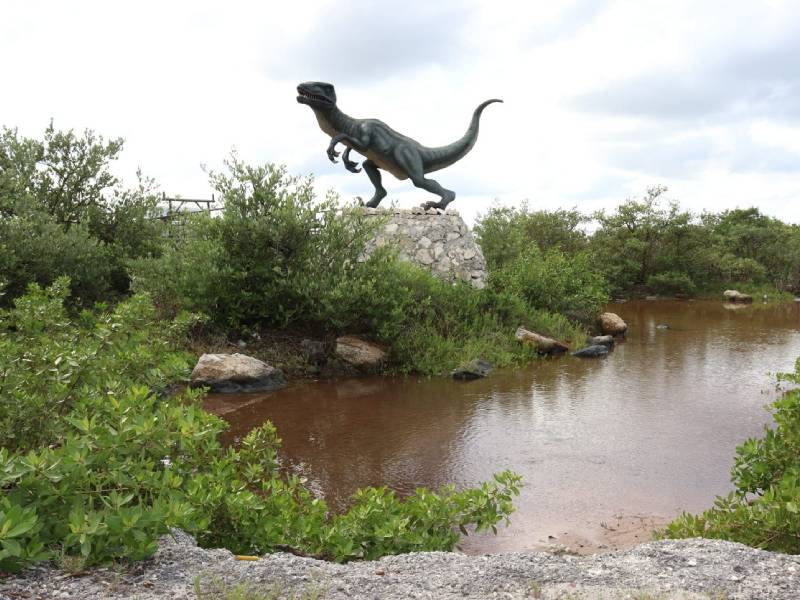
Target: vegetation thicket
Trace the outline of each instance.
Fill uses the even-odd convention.
[[[725,287],[774,295],[800,291],[800,228],[764,215],[756,208],[727,210],[720,213],[695,214],[682,210],[677,202],[665,200],[666,188],[659,186],[648,190],[643,198],[626,200],[614,210],[585,214],[575,211],[531,211],[526,205],[519,209],[493,208],[476,224],[476,231],[490,266],[501,271],[520,261],[523,254],[535,246],[539,249],[541,258],[528,262],[538,266],[549,253],[568,257],[572,264],[584,263],[582,289],[589,290],[597,287],[587,278],[589,273],[605,284],[614,297],[625,297],[644,293],[693,296],[698,294],[718,296]],[[589,236],[580,228],[596,224],[594,232]]]

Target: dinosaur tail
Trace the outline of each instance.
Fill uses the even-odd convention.
[[[465,134],[457,141],[445,146],[430,148],[424,148],[422,153],[424,172],[427,173],[441,169],[451,165],[465,156],[474,146],[478,138],[480,117],[485,107],[492,103],[504,101],[497,99],[490,99],[480,104],[473,113],[470,124]]]

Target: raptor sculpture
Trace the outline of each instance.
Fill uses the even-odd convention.
[[[443,209],[455,199],[455,192],[444,188],[436,181],[424,176],[429,173],[448,167],[466,155],[473,148],[478,136],[480,116],[486,106],[503,100],[491,99],[480,104],[475,110],[466,133],[458,140],[448,145],[437,147],[426,147],[414,140],[397,132],[378,119],[354,119],[338,109],[334,85],[322,82],[306,82],[297,86],[297,101],[312,108],[322,130],[332,138],[327,150],[328,157],[334,164],[339,153],[335,149],[339,142],[347,146],[342,155],[343,164],[349,172],[359,173],[358,163],[350,159],[350,151],[355,150],[367,158],[361,165],[375,188],[375,193],[365,206],[376,207],[387,193],[382,184],[380,169],[390,172],[400,180],[410,179],[415,186],[440,196],[440,202],[429,201],[423,207]]]

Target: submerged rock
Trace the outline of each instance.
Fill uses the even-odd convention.
[[[609,346],[609,347],[614,345],[614,337],[611,335],[605,335],[601,336],[596,336],[587,338],[587,346],[600,345]]]
[[[459,380],[472,380],[485,377],[491,372],[492,368],[491,364],[486,361],[479,359],[473,359],[469,363],[454,370],[451,374],[454,379]]]
[[[387,354],[386,350],[382,347],[376,344],[362,340],[353,336],[343,336],[336,339],[336,345],[335,352],[337,357],[354,367],[361,369],[373,369],[378,367],[386,360]]]
[[[656,327],[656,329],[663,330],[667,330],[671,329],[671,326],[668,324],[657,324]]]
[[[600,327],[603,334],[606,335],[619,336],[624,335],[627,330],[627,325],[617,314],[609,312],[601,314],[599,318]]]
[[[242,354],[203,354],[199,359],[191,374],[190,383],[191,387],[209,387],[212,392],[223,393],[252,392],[270,391],[284,386],[286,382],[282,372],[258,359]]]
[[[588,346],[572,353],[572,356],[584,358],[598,358],[608,356],[609,350],[607,345],[596,345]]]

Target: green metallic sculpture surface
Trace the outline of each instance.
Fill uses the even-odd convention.
[[[390,172],[400,180],[410,179],[415,186],[440,196],[440,202],[427,202],[423,207],[443,209],[455,199],[455,192],[444,188],[436,181],[425,177],[426,174],[448,167],[466,155],[472,148],[477,140],[481,113],[486,106],[503,100],[493,99],[483,102],[475,109],[469,127],[462,138],[448,145],[439,147],[426,147],[414,140],[397,132],[378,119],[355,119],[340,111],[336,103],[336,94],[333,84],[321,82],[306,82],[297,86],[297,101],[311,107],[322,130],[332,138],[327,150],[328,158],[334,163],[339,153],[334,149],[339,142],[346,146],[342,158],[345,168],[352,173],[361,172],[358,164],[350,159],[350,151],[355,150],[367,158],[361,165],[375,188],[375,193],[366,206],[377,207],[387,192],[382,186],[380,169]]]

